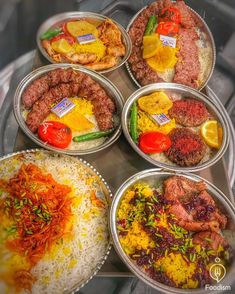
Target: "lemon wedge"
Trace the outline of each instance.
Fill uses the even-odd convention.
[[[68,41],[64,39],[60,39],[60,40],[55,41],[51,43],[52,49],[57,52],[60,53],[66,54],[67,53],[71,51],[73,51],[73,50],[72,46],[68,43]]]
[[[81,21],[72,21],[67,23],[66,26],[67,31],[73,36],[75,37],[80,36],[87,34],[92,34],[96,37],[98,37],[98,31],[96,27],[90,23],[89,22],[80,20]]]
[[[143,39],[143,58],[145,59],[153,57],[157,52],[159,46],[161,46],[161,42],[158,35],[157,34],[153,34],[153,35],[144,36]]]
[[[207,145],[213,148],[219,149],[221,145],[222,141],[223,134],[222,133],[222,128],[219,126],[217,121],[215,120],[208,120],[210,121],[206,121],[201,127],[201,134]]]
[[[150,67],[154,70],[159,72],[163,72],[168,69],[173,68],[176,64],[178,59],[176,56],[176,54],[178,50],[177,48],[173,48],[168,46],[160,46],[162,47],[158,47],[156,52],[153,57],[147,59],[147,62]]]
[[[141,110],[142,110],[150,114],[157,114],[166,113],[173,105],[173,104],[169,97],[163,92],[159,91],[160,92],[155,92],[151,94],[146,96],[142,96],[142,97],[138,99],[138,104]]]

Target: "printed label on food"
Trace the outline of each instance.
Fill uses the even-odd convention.
[[[92,34],[84,34],[86,35],[78,36],[77,38],[77,42],[78,40],[79,44],[85,44],[90,43],[96,41],[96,37]]]
[[[176,48],[176,40],[177,42],[176,38],[163,35],[160,35],[160,40],[161,40],[163,45],[165,46],[169,46],[173,48]]]
[[[170,122],[170,120],[167,115],[166,115],[162,113],[163,114],[156,114],[152,115],[152,118],[160,125],[164,125]]]
[[[62,117],[65,115],[75,107],[75,104],[72,102],[66,97],[65,99],[64,97],[62,101],[61,101],[51,109],[51,113],[52,112],[57,115],[57,116],[61,118]]]

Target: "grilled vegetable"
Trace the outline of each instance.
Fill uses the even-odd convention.
[[[93,132],[78,136],[73,137],[73,141],[76,142],[81,142],[97,139],[103,137],[105,137],[111,134],[112,132],[113,134],[114,129],[110,129],[112,130],[105,131],[101,131]]]
[[[53,121],[46,121],[39,126],[38,131],[38,135],[43,141],[48,143],[56,147],[64,149],[65,148],[70,144],[72,137],[72,132],[70,128],[64,124],[59,122]]]
[[[175,36],[178,33],[179,29],[179,25],[177,23],[171,22],[160,22],[157,27],[157,28],[156,32],[161,35],[171,36]]]
[[[57,36],[58,35],[62,32],[62,29],[60,28],[56,28],[52,30],[53,29],[51,29],[46,32],[42,34],[40,38],[42,39],[40,40],[45,40],[45,39],[49,40],[53,37]]]
[[[131,110],[130,125],[130,134],[132,138],[135,143],[138,143],[138,139],[137,122],[137,118],[138,120],[137,113],[137,106],[136,101],[135,101],[132,106]]]
[[[150,17],[146,26],[146,28],[144,33],[145,37],[146,35],[150,35],[154,30],[157,24],[157,20],[156,16],[150,16]]]
[[[156,153],[160,153],[166,150],[171,146],[171,142],[170,138],[166,135],[162,133],[158,132],[147,132],[149,133],[144,133],[140,136],[139,143],[139,148],[145,153],[149,154]]]

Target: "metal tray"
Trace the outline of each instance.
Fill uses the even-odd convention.
[[[0,89],[0,108],[2,104],[2,109],[0,117],[0,153],[7,153],[11,152],[11,146],[14,146],[14,150],[23,150],[37,146],[19,130],[12,113],[12,103],[14,92],[20,80],[34,68],[37,68],[48,63],[46,59],[37,51],[33,51],[23,56],[18,60],[7,67],[0,77],[3,86]],[[145,169],[154,167],[136,154],[125,139],[122,134],[118,141],[110,147],[96,154],[93,154],[82,157],[95,167],[105,179],[111,188],[112,192],[116,191],[125,180],[134,174]],[[227,116],[230,126],[230,144],[224,159],[220,160],[213,168],[204,170],[198,174],[214,184],[227,196],[233,201],[231,189],[234,179],[234,162],[235,136],[231,121],[228,115]],[[132,277],[133,275],[121,261],[113,248],[107,260],[97,275],[101,277]],[[104,9],[101,13],[113,18],[125,27],[128,23],[130,19],[137,11],[132,9],[127,1],[115,1]],[[119,88],[125,100],[137,89],[136,85],[132,82],[126,69],[122,67],[113,72],[105,75]],[[222,107],[222,104],[219,99],[210,88],[206,88],[208,95]],[[1,101],[1,96],[5,98]]]

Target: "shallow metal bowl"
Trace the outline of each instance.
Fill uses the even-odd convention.
[[[171,83],[156,83],[141,88],[136,91],[129,97],[124,106],[122,113],[122,126],[124,134],[130,144],[137,153],[146,160],[156,166],[177,171],[182,171],[195,172],[209,167],[213,165],[222,157],[226,150],[228,146],[229,140],[228,136],[229,130],[228,123],[224,114],[226,110],[223,108],[219,108],[210,98],[198,91],[183,85]],[[220,148],[217,152],[214,157],[203,163],[190,167],[181,167],[174,164],[169,164],[158,161],[141,151],[139,147],[135,143],[132,139],[129,132],[129,123],[131,107],[134,101],[135,101],[141,97],[155,92],[156,91],[167,91],[167,93],[171,93],[174,95],[181,95],[186,98],[189,97],[204,102],[208,109],[213,115],[220,123],[222,127],[223,131],[223,138],[222,143]]]
[[[206,184],[208,192],[211,194],[217,205],[228,217],[228,224],[226,230],[224,230],[224,234],[229,243],[234,249],[235,239],[235,208],[225,195],[215,186],[208,181],[196,175],[188,173],[176,173],[159,169],[150,169],[138,173],[127,179],[117,191],[113,199],[110,210],[110,228],[114,246],[116,251],[123,261],[134,274],[144,282],[157,290],[165,293],[184,294],[188,293],[202,294],[206,292],[205,288],[191,289],[183,289],[171,287],[153,280],[130,259],[124,251],[120,243],[116,223],[118,210],[124,194],[132,185],[140,181],[144,181],[151,184],[161,181],[171,176],[180,175],[196,182],[203,180]],[[234,259],[224,279],[220,283],[214,286],[222,286],[222,285],[231,287],[235,280],[235,262]],[[221,293],[221,291],[213,291],[213,293]]]
[[[91,12],[67,12],[59,14],[58,14],[51,17],[44,22],[42,24],[39,28],[37,32],[36,41],[37,39],[37,45],[39,49],[43,55],[48,61],[52,63],[56,63],[47,53],[45,49],[42,47],[41,42],[40,36],[49,29],[65,21],[72,20],[76,20],[84,18],[88,18],[93,19],[99,21],[103,21],[110,18],[103,15]],[[124,56],[118,64],[111,68],[103,70],[100,70],[99,73],[107,73],[112,71],[118,68],[124,64],[130,56],[132,48],[132,44],[129,36],[126,31],[120,24],[113,20],[112,20],[117,26],[119,29],[121,33],[122,37],[126,50],[125,56]]]
[[[53,64],[51,65],[44,66],[33,71],[29,74],[21,81],[16,90],[14,98],[14,109],[13,107],[15,117],[20,127],[27,136],[33,141],[42,147],[52,151],[54,151],[71,155],[84,155],[97,152],[102,150],[106,148],[112,144],[118,139],[121,134],[121,126],[120,119],[121,113],[123,106],[123,98],[120,92],[112,82],[111,82],[105,77],[98,73],[80,66],[79,65],[61,64]],[[34,80],[38,78],[44,74],[51,71],[55,69],[61,68],[65,69],[71,67],[76,71],[79,71],[84,73],[90,76],[90,77],[101,85],[114,101],[117,109],[115,114],[117,123],[118,125],[114,133],[107,138],[104,143],[96,147],[85,150],[73,150],[63,149],[57,148],[44,142],[35,134],[30,131],[26,124],[24,119],[22,115],[22,95],[24,91],[32,82]]]
[[[0,158],[0,166],[4,164],[4,165],[8,165],[8,161],[12,161],[12,159],[17,158],[19,159],[23,157],[28,155],[31,156],[36,156],[39,154],[43,154],[43,156],[48,157],[52,157],[63,158],[68,157],[68,155],[60,154],[53,152],[41,149],[28,149],[30,150],[25,150],[9,154],[5,156]],[[72,284],[70,289],[64,289],[63,293],[72,294],[73,294],[79,290],[89,282],[98,272],[101,268],[102,266],[105,262],[110,252],[111,248],[111,236],[109,236],[109,242],[108,242],[106,251],[104,255],[90,276],[86,279],[82,280],[78,283],[74,285],[73,286]],[[102,190],[106,198],[108,203],[110,204],[112,197],[112,193],[107,183],[106,182],[96,169],[90,164],[84,160],[80,158],[73,157],[73,161],[74,161],[86,167],[91,173],[92,174],[100,179],[100,184],[102,188]],[[107,230],[109,230],[108,227],[107,225]],[[36,157],[39,161],[38,157]],[[108,224],[108,220],[107,218],[107,222]]]
[[[210,71],[206,80],[202,83],[198,89],[199,90],[203,89],[206,86],[210,79],[213,73],[215,65],[216,59],[216,48],[213,36],[208,26],[202,17],[194,10],[190,7],[189,8],[190,10],[193,14],[203,33],[205,33],[212,49],[212,63]],[[126,29],[128,33],[130,29],[136,19],[148,6],[145,6],[133,16],[126,28]],[[132,72],[127,60],[125,64],[128,72],[130,76],[134,82],[138,87],[141,87],[140,83],[137,80]]]

